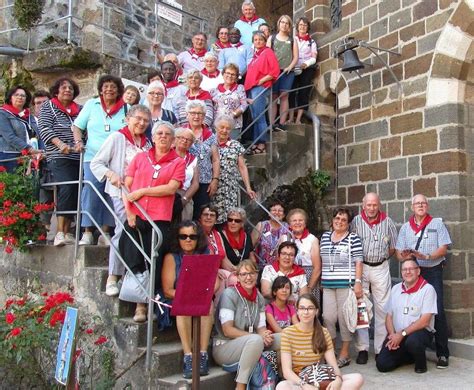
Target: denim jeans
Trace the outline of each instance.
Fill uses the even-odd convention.
[[[267,101],[270,94],[270,89],[265,90],[265,88],[261,86],[257,86],[252,88],[249,92],[249,98],[255,99],[253,103],[249,106],[250,108],[253,120],[259,116],[265,109],[267,105]],[[262,114],[253,125],[253,141],[258,141],[255,143],[263,143],[267,142],[268,138],[267,131],[267,127],[268,127],[265,114]],[[257,100],[254,98],[258,96]],[[262,94],[259,96],[257,95]]]
[[[443,288],[443,263],[433,267],[421,267],[421,276],[434,287],[437,295],[437,307],[438,313],[435,317],[435,321],[434,326],[436,331],[435,335],[436,353],[438,357],[442,356],[449,357],[448,340],[448,331],[447,322],[444,310],[443,297],[444,299]]]

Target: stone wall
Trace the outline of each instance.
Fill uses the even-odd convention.
[[[338,75],[348,86],[349,94],[339,94],[339,109],[337,140],[330,138],[328,149],[335,146],[337,154],[333,168],[337,173],[336,201],[340,204],[347,204],[357,209],[365,192],[374,191],[379,193],[390,216],[399,224],[407,220],[410,214],[411,197],[418,192],[429,197],[432,215],[442,217],[448,226],[453,242],[445,274],[445,302],[453,337],[472,337],[474,333],[474,234],[473,138],[474,116],[474,24],[474,6],[472,1],[454,0],[427,1],[405,0],[388,0],[378,1],[362,0],[342,1],[342,23],[338,29],[330,30],[330,0],[307,0],[306,13],[313,21],[319,46],[320,71],[317,79],[318,91],[333,91],[317,97],[314,108],[315,113],[333,120],[336,114],[332,108],[335,90],[342,91],[345,85],[330,82]],[[361,78],[354,74],[340,75],[341,62],[331,56],[335,47],[342,38],[349,36],[366,41],[370,44],[400,52],[401,56],[381,53],[401,82],[403,93],[398,90],[396,82],[383,66],[367,49],[357,49],[361,61],[373,64],[360,71]]]

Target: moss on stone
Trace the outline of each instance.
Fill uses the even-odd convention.
[[[1,65],[1,82],[5,91],[16,85],[20,85],[26,88],[31,92],[35,91],[35,87],[33,83],[33,79],[30,73],[19,64],[17,66],[16,75],[12,77],[11,67],[11,63],[6,63]]]
[[[82,69],[80,70],[89,69],[93,69],[101,66],[94,60],[90,51],[82,50],[77,50],[72,56],[68,58],[63,59],[58,62],[61,67],[72,69]]]

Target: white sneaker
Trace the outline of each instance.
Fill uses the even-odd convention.
[[[92,245],[94,244],[94,240],[92,232],[84,232],[82,237],[80,241],[79,240],[79,245]]]
[[[75,242],[75,237],[74,235],[70,233],[66,233],[65,236],[65,243],[68,244],[74,244]]]
[[[98,239],[98,241],[97,245],[102,246],[109,246],[109,242],[108,240],[107,242],[107,237],[109,241],[111,239],[111,237],[109,233],[106,233],[104,237],[104,235],[101,235]]]
[[[54,246],[63,246],[66,244],[66,240],[65,236],[63,232],[58,232],[55,237],[54,240]]]
[[[105,295],[112,297],[120,295],[119,294],[119,290],[117,282],[113,281],[115,282],[108,282],[106,285]]]

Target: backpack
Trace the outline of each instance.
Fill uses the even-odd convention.
[[[278,376],[272,365],[266,356],[266,353],[264,352],[258,361],[255,367],[252,372],[249,382],[247,386],[247,390],[274,390],[276,386],[278,380]]]

